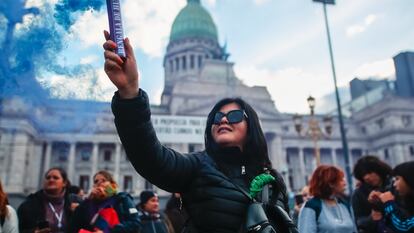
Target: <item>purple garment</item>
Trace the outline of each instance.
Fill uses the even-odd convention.
[[[45,192],[44,195],[44,200],[43,204],[46,211],[45,215],[46,219],[49,223],[49,227],[51,228],[51,232],[53,233],[64,232],[65,227],[66,223],[64,207],[64,195],[63,195],[59,197],[54,197],[48,196]],[[62,224],[60,228],[58,226],[59,222],[56,215],[55,214],[49,204],[49,203],[52,205],[58,215],[62,214],[62,220],[61,224]]]
[[[89,222],[92,223],[92,221],[95,216],[101,209],[108,208],[113,208],[114,205],[116,200],[114,196],[100,202],[88,199],[84,202],[87,202],[85,203],[87,207],[87,217]],[[104,221],[103,223],[104,220],[98,217],[95,221],[91,226],[97,227],[105,233],[110,233],[110,229],[108,225],[105,226]]]

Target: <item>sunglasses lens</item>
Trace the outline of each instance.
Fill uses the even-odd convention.
[[[227,113],[227,118],[229,123],[232,124],[241,122],[243,119],[243,111],[241,110],[235,110],[233,111],[229,111],[231,112]]]
[[[221,112],[216,112],[214,118],[213,123],[216,124],[220,124],[221,119],[226,115]]]

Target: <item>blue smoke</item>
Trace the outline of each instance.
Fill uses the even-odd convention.
[[[78,12],[82,12],[90,10],[95,10],[99,11],[104,4],[105,4],[104,0],[61,0],[56,4],[55,9],[56,13],[55,16],[57,23],[63,26],[65,30],[67,30],[75,23],[76,19],[76,13]]]
[[[85,65],[80,65],[69,67],[62,66],[58,62],[60,52],[65,49],[66,43],[65,39],[69,32],[70,27],[75,23],[78,16],[84,11],[95,10],[99,11],[105,3],[104,0],[60,0],[54,5],[45,3],[41,9],[37,8],[25,8],[26,0],[0,0],[0,51],[3,56],[0,56],[0,95],[19,95],[24,92],[31,93],[37,96],[47,96],[49,92],[42,89],[36,79],[37,74],[42,71],[49,71],[56,74],[64,75],[68,77],[77,77],[87,73],[93,72],[91,66]],[[27,15],[35,15],[34,19],[17,30],[15,26],[23,22],[23,17]],[[25,89],[30,87],[30,91]]]
[[[51,89],[45,89],[45,85],[40,84],[36,78],[41,74],[50,73],[72,78],[93,77],[87,80],[91,83],[88,97],[92,98],[99,89],[94,85],[97,81],[98,76],[90,65],[83,65],[67,66],[60,64],[62,52],[68,43],[67,36],[70,32],[70,28],[84,11],[95,10],[99,11],[105,3],[104,0],[59,0],[56,5],[45,3],[40,8],[26,8],[26,0],[0,0],[0,113],[2,101],[17,96],[25,100],[28,106],[44,106],[48,115],[54,116],[56,120],[44,121],[34,114],[30,117],[40,130],[50,130],[52,124],[55,131],[79,130],[93,131],[98,130],[93,126],[85,127],[85,124],[92,122],[98,112],[106,108],[108,104],[103,104],[105,107],[93,108],[95,102],[91,101],[83,102],[51,99]],[[77,112],[77,118],[63,124],[59,116],[63,114],[62,109],[55,106],[71,106],[70,112]],[[71,90],[69,97],[76,98],[76,90]],[[23,23],[23,18],[28,15],[35,16]]]

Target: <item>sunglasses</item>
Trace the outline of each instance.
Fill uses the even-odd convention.
[[[225,113],[220,112],[216,112],[214,116],[213,124],[219,125],[223,117],[226,117],[229,124],[234,124],[243,121],[244,117],[247,119],[248,117],[244,110],[232,110],[225,114]]]

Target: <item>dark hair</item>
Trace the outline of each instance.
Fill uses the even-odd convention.
[[[8,202],[7,194],[4,192],[1,181],[0,182],[0,219],[4,220],[9,213],[8,210],[7,206]]]
[[[101,175],[105,177],[106,180],[113,184],[114,184],[118,185],[117,184],[111,173],[108,173],[110,172],[103,170],[101,170],[97,172],[93,177],[94,180],[97,175]]]
[[[71,186],[71,182],[69,181],[68,176],[66,172],[63,168],[57,167],[53,167],[49,169],[48,169],[46,173],[44,174],[44,178],[46,178],[49,173],[53,170],[57,170],[60,174],[63,180],[66,184],[66,188]]]
[[[250,105],[240,98],[226,98],[219,101],[212,109],[208,115],[205,131],[204,137],[205,141],[205,146],[206,150],[210,155],[218,146],[212,136],[211,129],[213,124],[214,118],[215,113],[217,112],[224,106],[231,103],[235,103],[239,105],[241,109],[245,111],[245,112],[248,117],[246,120],[247,124],[247,139],[243,147],[243,152],[250,156],[254,156],[254,159],[250,160],[257,164],[255,165],[263,168],[267,168],[271,169],[272,165],[268,155],[268,150],[266,141],[256,112]]]
[[[366,155],[366,156],[361,157],[356,163],[353,170],[354,177],[363,183],[364,183],[363,177],[367,174],[374,172],[374,173],[378,174],[382,181],[382,182],[386,182],[387,177],[391,175],[392,169],[389,165],[382,161],[378,158],[374,156],[370,155]]]
[[[287,189],[283,179],[282,175],[272,168],[272,165],[268,153],[267,143],[263,132],[260,123],[257,113],[247,102],[240,98],[225,98],[216,103],[208,115],[204,136],[205,142],[205,147],[208,154],[212,155],[219,146],[214,140],[212,136],[211,129],[212,128],[215,114],[225,105],[233,103],[237,104],[246,113],[247,117],[246,121],[247,123],[247,138],[245,143],[243,146],[243,151],[248,157],[249,161],[255,168],[257,175],[264,172],[264,170],[268,170],[272,176],[276,178],[275,184],[278,194],[273,196],[282,201],[286,210],[288,210],[288,200]]]
[[[334,191],[334,187],[339,184],[339,183],[344,177],[344,172],[340,169],[334,166],[328,165],[320,165],[313,173],[310,181],[309,188],[309,192],[315,197],[326,199],[332,195]]]
[[[394,168],[392,172],[394,176],[400,176],[402,177],[409,188],[410,189],[407,195],[402,196],[404,206],[412,215],[414,212],[414,178],[412,174],[412,172],[414,169],[414,161],[409,161],[411,162],[406,162],[398,165]]]
[[[75,185],[72,185],[67,188],[67,192],[73,194],[80,194],[78,193],[82,190],[81,189],[80,187]]]

